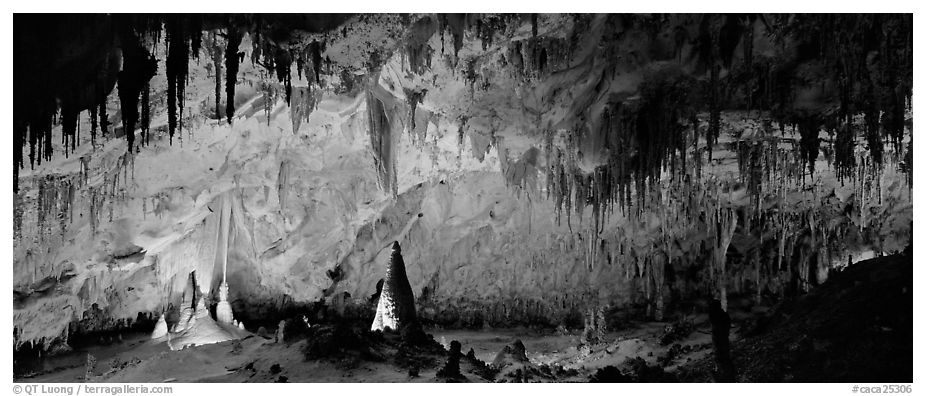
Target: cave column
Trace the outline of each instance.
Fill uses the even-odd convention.
[[[228,197],[224,195],[221,199],[221,213],[216,251],[216,260],[221,261],[223,278],[219,290],[219,301],[216,308],[216,318],[219,323],[233,324],[234,320],[232,309],[228,301],[228,296],[229,288],[227,282],[227,254],[229,231],[229,224],[231,208],[228,202]]]

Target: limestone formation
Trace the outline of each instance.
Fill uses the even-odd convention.
[[[714,374],[716,382],[731,382],[735,381],[735,372],[732,359],[730,353],[730,343],[729,336],[731,324],[731,320],[729,314],[723,310],[721,301],[715,299],[711,301],[709,308],[709,318],[711,325],[711,333],[714,350],[715,370]]]
[[[151,335],[151,339],[159,339],[165,337],[168,333],[168,327],[165,319],[165,315],[161,314],[156,324],[154,330]]]
[[[188,325],[183,331],[178,333],[168,341],[168,346],[173,350],[180,350],[188,346],[204,345],[226,341],[238,338],[230,329],[223,328],[223,325],[216,322],[210,315],[209,310],[206,308],[204,296],[198,300],[194,314]]]
[[[217,236],[215,261],[222,264],[222,282],[219,288],[219,301],[216,307],[216,318],[219,323],[232,324],[234,319],[232,310],[228,300],[229,287],[227,281],[227,268],[229,229],[229,224],[231,213],[231,206],[227,201],[226,197],[222,195],[221,202],[221,215],[219,221],[219,231]]]
[[[522,364],[530,361],[529,360],[526,355],[526,349],[521,340],[515,340],[510,344],[505,346],[502,351],[499,352],[494,359],[492,364],[497,368],[502,368],[514,364]]]
[[[444,366],[436,374],[438,378],[454,379],[458,379],[462,377],[460,370],[460,358],[463,356],[461,352],[461,345],[459,341],[453,340],[450,344],[449,352],[450,356]]]
[[[190,273],[186,287],[184,291],[180,307],[180,319],[173,329],[173,333],[181,332],[192,326],[195,319],[195,314],[194,305],[196,301],[197,287],[195,271]]]
[[[397,240],[392,247],[391,258],[386,270],[386,276],[371,330],[383,330],[387,329],[398,330],[403,326],[416,323],[417,319],[414,304],[414,296],[406,274],[405,265],[401,253],[401,248]]]
[[[277,330],[275,334],[275,342],[280,343],[284,341],[285,333],[286,321],[282,319],[279,323]]]
[[[219,323],[234,324],[234,319],[232,310],[228,300],[228,287],[227,283],[223,282],[219,290],[219,301],[216,307],[216,318]]]

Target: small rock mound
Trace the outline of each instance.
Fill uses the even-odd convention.
[[[459,341],[453,340],[450,344],[449,358],[445,364],[437,373],[437,377],[451,381],[457,381],[464,378],[460,372],[460,360],[462,356],[461,349],[461,345]]]
[[[529,359],[526,355],[526,348],[520,340],[516,340],[510,344],[505,346],[496,356],[493,361],[493,365],[497,368],[501,369],[514,364],[518,364],[529,363]]]
[[[496,382],[538,382],[554,380],[552,374],[547,370],[546,372],[530,362],[526,354],[526,348],[520,340],[515,340],[510,344],[505,346],[496,356],[493,361],[492,366],[498,373]]]

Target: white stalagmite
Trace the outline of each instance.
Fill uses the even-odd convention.
[[[386,270],[386,276],[380,296],[375,318],[370,330],[383,330],[387,328],[397,331],[403,326],[417,321],[414,303],[414,297],[407,276],[404,263],[401,254],[401,249],[398,242],[393,242],[391,257]]]
[[[168,329],[167,324],[165,319],[165,315],[161,314],[159,318],[153,331],[151,335],[151,339],[158,339],[164,337],[168,334]]]
[[[224,328],[211,317],[208,309],[206,308],[204,298],[200,298],[195,309],[194,319],[188,327],[182,332],[175,335],[167,342],[171,350],[180,350],[188,346],[193,346],[217,343],[234,339],[239,338],[235,333]]]

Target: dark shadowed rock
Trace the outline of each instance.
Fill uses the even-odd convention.
[[[502,368],[515,363],[521,363],[530,362],[526,355],[526,348],[520,340],[516,340],[510,344],[505,346],[502,351],[498,353],[493,361],[493,365],[498,368]]]
[[[394,330],[400,330],[403,326],[412,324],[417,322],[417,318],[414,303],[414,296],[407,276],[404,262],[401,253],[401,248],[398,242],[393,242],[391,258],[387,267],[385,279],[371,330],[383,330],[387,328]]]

